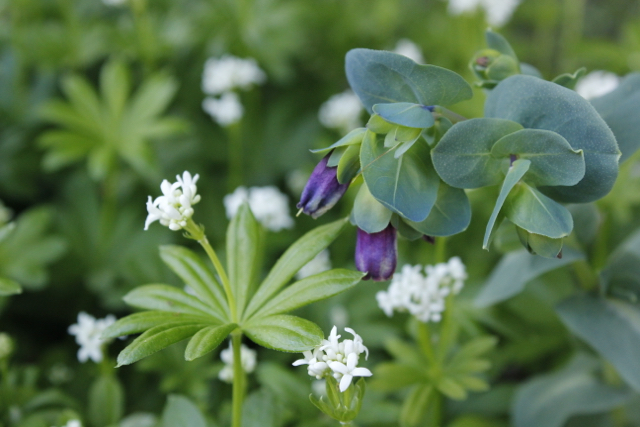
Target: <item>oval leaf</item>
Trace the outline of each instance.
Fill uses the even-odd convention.
[[[96,426],[108,426],[113,425],[121,420],[124,410],[124,394],[122,385],[114,375],[102,375],[90,386],[88,397],[88,411],[92,424]]]
[[[302,352],[311,349],[321,343],[323,336],[322,330],[314,323],[305,319],[296,316],[279,314],[273,316],[256,318],[252,321],[243,326],[243,331],[251,340],[264,347],[276,350],[288,352]]]
[[[464,190],[452,187],[444,183],[440,183],[436,201],[427,218],[421,222],[413,222],[405,220],[406,223],[423,234],[430,236],[448,236],[462,232],[468,227],[471,219],[471,207],[467,196]]]
[[[395,103],[390,103],[373,105],[372,110],[385,120],[390,123],[413,128],[428,128],[434,125],[434,119],[430,107],[414,103],[400,102]]]
[[[217,313],[204,304],[194,296],[188,294],[182,290],[169,285],[159,284],[152,284],[139,287],[131,291],[123,297],[124,302],[132,306],[152,310],[157,310],[189,314],[203,316],[212,316],[216,318]]]
[[[406,102],[427,105],[450,105],[469,99],[473,96],[472,90],[468,83],[459,75],[449,70],[431,65],[419,65],[412,60],[402,55],[389,52],[366,49],[353,49],[346,54],[346,73],[350,85],[370,113],[374,104],[397,102]]]
[[[360,188],[354,203],[353,214],[353,218],[356,226],[368,233],[376,233],[385,229],[388,225],[393,213],[371,195],[371,194],[365,182]]]
[[[206,327],[197,332],[190,340],[185,351],[185,358],[187,361],[191,361],[204,355],[214,350],[238,325],[234,323],[230,323],[220,326],[212,326]]]
[[[620,155],[614,135],[595,109],[584,99],[573,91],[550,82],[526,75],[516,75],[503,80],[488,96],[485,106],[485,116],[511,120],[519,123],[526,128],[550,130],[557,133],[566,139],[574,150],[583,149],[586,167],[585,177],[576,185],[569,187],[544,187],[541,191],[558,201],[583,203],[596,200],[607,194],[615,182],[618,172],[618,160]]]

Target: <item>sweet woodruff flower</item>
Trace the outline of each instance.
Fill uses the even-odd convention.
[[[254,85],[258,85],[264,83],[266,79],[266,75],[253,58],[239,58],[232,55],[225,55],[219,58],[210,58],[205,62],[202,80],[202,89],[205,94],[212,95],[219,95],[233,90],[237,88],[244,90],[250,89]]]
[[[148,198],[147,205],[148,215],[146,220],[144,229],[147,230],[150,224],[158,220],[162,225],[166,226],[175,231],[182,229],[187,226],[187,220],[191,218],[194,212],[192,206],[198,203],[201,199],[197,192],[196,184],[199,178],[198,174],[192,177],[190,173],[185,171],[182,176],[176,176],[178,182],[170,183],[165,179],[160,185],[163,195],[152,201],[151,195]]]
[[[225,127],[237,123],[242,117],[244,113],[244,109],[237,94],[233,92],[225,92],[220,98],[208,97],[203,100],[202,106],[203,110],[209,114],[220,126]]]
[[[265,228],[275,232],[293,227],[294,223],[293,219],[290,215],[289,204],[289,200],[287,196],[280,192],[276,186],[254,187],[247,188],[242,186],[237,188],[234,192],[225,196],[223,200],[226,212],[227,218],[232,219],[240,207],[244,202],[248,203],[251,210],[257,221],[261,223]]]
[[[424,269],[419,265],[404,265],[400,273],[396,273],[387,291],[381,291],[376,294],[376,298],[380,307],[390,318],[394,311],[408,312],[423,322],[439,322],[445,309],[445,298],[451,294],[458,294],[461,290],[467,277],[465,266],[458,257],[453,257],[446,263],[441,263],[434,266],[428,265]]]
[[[521,0],[449,0],[449,4],[448,11],[453,15],[459,15],[468,12],[472,12],[481,7],[483,8],[486,14],[487,22],[493,26],[502,26],[508,22]]]
[[[337,203],[349,187],[349,183],[340,184],[337,179],[337,167],[332,167],[326,166],[331,155],[331,151],[315,167],[302,193],[300,201],[296,206],[305,213],[315,219],[323,214]]]
[[[68,329],[68,333],[75,336],[76,343],[80,346],[77,356],[79,361],[83,363],[90,359],[97,363],[101,362],[103,358],[103,346],[112,340],[106,340],[101,338],[101,334],[105,329],[116,321],[115,316],[109,315],[102,319],[98,319],[84,312],[80,312],[77,319],[77,323],[72,325]]]
[[[424,60],[421,48],[409,39],[400,39],[397,43],[393,52],[402,55],[411,59],[415,62],[420,64],[424,64]]]
[[[219,379],[228,383],[233,383],[233,351],[232,344],[230,341],[227,349],[221,351],[220,356],[225,365],[218,375]],[[257,363],[257,352],[242,344],[241,347],[241,364],[243,369],[246,373],[250,373],[254,371]]]
[[[397,262],[397,252],[396,231],[390,223],[385,230],[375,233],[367,233],[358,227],[357,235],[355,259],[356,267],[359,271],[367,273],[363,280],[371,279],[377,281],[381,281],[388,280],[393,274],[395,270]]]
[[[331,265],[329,251],[326,249],[319,253],[310,261],[301,268],[296,274],[296,279],[300,280],[313,275],[318,274],[331,269]]]
[[[309,375],[314,377],[320,379],[332,376],[339,381],[339,386],[341,393],[348,389],[354,377],[367,377],[373,375],[369,369],[357,366],[361,354],[365,353],[365,359],[368,358],[368,349],[363,344],[362,338],[351,328],[345,328],[345,331],[353,335],[353,339],[347,339],[341,342],[338,339],[342,336],[337,334],[337,327],[334,325],[328,338],[322,341],[322,343],[312,350],[303,352],[304,358],[294,362],[293,366],[307,365]]]
[[[591,72],[578,81],[575,88],[576,92],[584,98],[588,100],[602,96],[616,89],[620,82],[620,77],[613,73],[601,70],[597,70]]]
[[[360,119],[363,109],[361,101],[355,93],[349,89],[341,93],[331,96],[326,102],[321,105],[318,117],[321,124],[327,128],[336,129],[346,134],[354,128],[360,127],[361,123]]]

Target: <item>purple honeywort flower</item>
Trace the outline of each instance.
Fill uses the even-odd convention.
[[[381,281],[388,280],[393,274],[396,268],[397,260],[396,231],[390,223],[386,229],[379,232],[370,234],[358,228],[357,233],[357,237],[355,259],[356,266],[359,271],[367,273],[363,280],[371,279],[375,281]]]
[[[300,201],[296,206],[303,212],[315,219],[323,214],[337,203],[347,190],[350,183],[340,184],[337,179],[337,167],[328,167],[327,164],[332,152],[330,152],[317,165],[311,175],[302,193]]]

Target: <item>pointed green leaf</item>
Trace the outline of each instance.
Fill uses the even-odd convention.
[[[196,293],[197,297],[214,311],[219,319],[229,319],[229,312],[224,294],[220,285],[211,271],[197,254],[186,248],[174,245],[166,245],[160,247],[160,255],[162,259],[171,269],[175,273]]]
[[[127,126],[136,127],[139,123],[144,122],[158,115],[166,109],[178,88],[178,84],[174,78],[168,75],[160,73],[156,73],[149,78],[145,80],[141,87],[136,91],[129,104],[127,112],[124,116],[126,120]]]
[[[583,203],[596,200],[607,194],[615,182],[618,172],[618,160],[620,155],[614,135],[595,109],[583,98],[573,91],[542,79],[524,75],[515,75],[504,80],[488,95],[485,107],[485,116],[515,121],[528,129],[541,129],[555,132],[565,138],[574,150],[583,149],[586,167],[585,177],[576,185],[570,186],[541,187],[541,191],[558,201]]]
[[[470,86],[462,77],[455,73],[446,69],[431,65],[418,65],[412,60],[402,55],[389,52],[364,49],[353,49],[346,54],[346,73],[350,85],[370,113],[374,104],[399,102],[407,102],[425,105],[451,105],[471,98],[473,94]]]
[[[489,29],[485,33],[485,38],[488,48],[493,49],[503,54],[510,56],[517,61],[517,57],[515,52],[507,40],[500,34]]]
[[[114,375],[100,375],[90,387],[88,395],[88,413],[93,426],[108,426],[113,425],[118,422],[122,418],[124,410],[124,394],[122,385]]]
[[[201,324],[212,324],[216,321],[209,316],[197,316],[181,313],[154,310],[135,313],[119,319],[114,323],[105,329],[102,334],[102,339],[114,338],[122,336],[140,333],[157,326],[164,325],[170,325],[177,326],[196,323]]]
[[[343,269],[334,269],[307,277],[291,285],[283,290],[264,305],[253,317],[263,317],[288,312],[304,306],[311,303],[325,299],[345,291],[355,286],[365,274],[360,272]]]
[[[16,282],[6,277],[0,277],[0,297],[8,296],[22,293],[22,289],[20,285]]]
[[[170,323],[151,328],[138,337],[123,350],[119,354],[117,360],[118,366],[128,365],[159,351],[169,346],[192,336],[201,329],[211,325],[199,323],[185,324],[177,326]]]
[[[586,67],[580,67],[574,74],[569,73],[565,73],[558,76],[552,80],[552,82],[572,90],[574,90],[578,80],[583,77],[586,72]]]
[[[546,196],[534,188],[524,183],[520,183],[508,196],[504,206],[504,214],[514,224],[532,233],[553,238],[561,238],[569,235],[573,227],[573,220],[570,213],[565,207]]]
[[[615,367],[618,372],[627,383],[637,391],[640,391],[640,371],[637,366],[640,359],[640,307],[626,302],[583,295],[578,295],[566,299],[557,306],[556,310],[561,319],[570,330],[593,347]]]
[[[361,143],[364,135],[367,129],[365,128],[358,128],[351,131],[346,135],[336,142],[330,146],[325,148],[310,150],[313,153],[326,153],[336,148],[340,147],[344,147],[352,145]]]
[[[323,336],[322,330],[314,323],[305,319],[296,316],[279,314],[273,316],[256,318],[243,326],[243,332],[254,342],[264,347],[276,350],[288,352],[302,352],[311,349],[321,343]]]
[[[491,151],[492,156],[500,158],[516,154],[518,159],[526,159],[531,161],[530,168],[524,180],[534,186],[542,186],[546,185],[555,186],[559,185],[564,186],[576,185],[584,176],[585,172],[584,156],[582,150],[573,150],[565,138],[554,132],[535,129],[523,129],[505,136],[495,143]]]
[[[432,113],[426,106],[418,104],[405,102],[398,102],[396,103],[377,104],[372,107],[373,112],[378,114],[382,118],[388,122],[407,127],[424,129],[433,126],[434,120]]]
[[[91,85],[83,78],[76,75],[72,75],[63,79],[62,84],[62,88],[74,109],[76,114],[82,117],[89,122],[95,127],[96,125],[100,130],[103,123],[104,119],[102,106],[97,94]]]
[[[411,226],[403,219],[397,214],[393,214],[390,222],[400,235],[409,240],[412,241],[416,240],[424,236],[425,234],[415,229]]]
[[[426,218],[435,202],[440,181],[432,165],[426,144],[422,143],[416,145],[408,152],[398,159],[393,156],[393,149],[386,149],[382,140],[375,138],[365,138],[362,144],[360,156],[363,176],[369,190],[374,197],[392,211],[412,221],[419,222]]]
[[[365,182],[360,188],[354,203],[353,214],[353,218],[355,223],[359,228],[368,233],[376,233],[385,229],[388,225],[393,213],[371,195],[371,194]]]
[[[431,152],[434,166],[442,180],[453,187],[471,189],[496,184],[502,181],[504,176],[501,169],[503,160],[491,156],[491,149],[496,142],[505,136],[521,130],[522,126],[509,120],[480,118],[459,122],[449,129]]]
[[[516,160],[509,169],[502,186],[499,195],[488,223],[486,229],[483,244],[483,249],[488,249],[491,235],[496,221],[504,203],[507,197],[511,191],[529,169],[531,161],[524,159],[522,160]]]
[[[203,356],[208,353],[214,350],[238,325],[234,323],[230,323],[220,326],[219,325],[206,327],[198,331],[190,340],[185,351],[185,360],[190,361]]]
[[[345,151],[340,160],[337,167],[337,173],[336,177],[339,183],[342,184],[349,183],[358,173],[360,169],[360,160],[359,156],[360,150],[360,145],[350,145]]]
[[[432,385],[426,384],[421,384],[414,387],[409,394],[402,406],[400,418],[400,425],[412,427],[424,426],[424,418],[430,407],[434,399],[433,398],[436,393]]]
[[[227,232],[227,271],[233,294],[236,300],[237,314],[242,315],[248,298],[250,298],[261,268],[262,248],[261,236],[262,232],[261,228],[250,209],[246,201],[238,210],[228,227]]]
[[[295,274],[318,254],[332,243],[342,231],[347,223],[347,219],[342,219],[331,223],[317,227],[307,233],[291,245],[278,260],[260,286],[249,304],[245,313],[245,319],[250,316],[281,288],[288,283]]]
[[[466,399],[467,395],[466,391],[457,381],[452,378],[447,377],[443,377],[437,382],[436,387],[440,392],[449,398],[455,400],[462,400]]]
[[[152,310],[157,310],[189,314],[199,316],[215,316],[217,314],[195,297],[173,286],[161,284],[151,284],[138,287],[123,297],[124,302],[132,306]]]
[[[471,219],[471,209],[469,201],[464,190],[458,188],[454,188],[442,182],[439,186],[437,199],[427,218],[423,221],[417,223],[407,220],[404,221],[415,229],[426,235],[433,236],[448,236],[462,232],[468,227]]]
[[[387,392],[393,392],[412,385],[429,381],[426,376],[424,369],[420,369],[415,367],[397,363],[384,362],[376,365],[372,378],[371,387],[375,389]]]
[[[169,395],[167,403],[163,411],[161,423],[158,427],[176,427],[180,426],[189,427],[207,427],[211,424],[208,424],[204,416],[195,404],[191,402],[188,398],[178,395]]]
[[[392,130],[396,126],[393,124],[388,122],[381,117],[377,114],[372,114],[369,119],[366,126],[367,129],[377,134],[386,134]]]
[[[548,258],[557,258],[561,252],[563,245],[563,238],[552,238],[529,232],[517,226],[516,227],[516,231],[520,241],[525,248],[532,254],[536,254]]]
[[[130,80],[129,71],[123,62],[116,60],[111,60],[102,67],[100,77],[100,86],[101,94],[112,117],[117,118],[122,114],[126,104],[130,88]]]

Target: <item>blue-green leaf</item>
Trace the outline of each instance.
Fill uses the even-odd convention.
[[[550,131],[534,129],[523,129],[505,136],[495,143],[491,151],[493,157],[507,157],[517,154],[517,158],[530,160],[531,164],[528,172],[523,180],[534,186],[568,186],[575,185],[585,176],[585,162],[582,150],[573,150],[567,141],[557,133]]]
[[[496,184],[502,181],[504,177],[501,169],[502,159],[498,159],[491,155],[492,146],[499,140],[505,136],[523,129],[520,124],[508,120],[480,118],[460,122],[451,127],[431,152],[434,166],[442,180],[453,187],[471,189]]]
[[[601,287],[607,293],[636,303],[640,298],[640,231],[636,231],[633,235],[617,248],[610,257],[606,266],[601,275]]]
[[[599,298],[585,295],[577,295],[563,301],[555,308],[561,319],[570,330],[588,343],[613,365],[625,381],[637,391],[640,391],[640,370],[637,363],[640,359],[640,308],[636,305],[612,299]]]
[[[558,201],[583,203],[599,199],[610,191],[618,175],[618,160],[620,155],[614,135],[595,109],[579,95],[573,91],[547,81],[526,75],[516,75],[503,80],[488,96],[485,106],[485,116],[512,120],[529,129],[541,129],[556,132],[567,140],[574,150],[583,149],[586,167],[585,176],[578,184],[570,187],[541,187],[541,191]]]
[[[435,201],[440,181],[432,165],[426,144],[422,143],[417,144],[408,152],[398,159],[393,156],[393,149],[386,149],[381,139],[370,137],[365,137],[362,144],[360,157],[364,179],[372,195],[390,210],[412,221],[419,222],[427,217]]]
[[[524,288],[526,283],[547,272],[585,258],[583,254],[571,248],[565,247],[562,259],[553,259],[534,256],[523,249],[506,254],[494,269],[476,298],[475,305],[479,307],[486,307],[503,301],[521,292]]]
[[[488,249],[492,232],[496,221],[504,203],[507,197],[511,191],[529,169],[531,161],[524,159],[520,160],[516,160],[509,169],[505,178],[491,216],[487,225],[483,242],[483,249]]]
[[[406,223],[423,234],[431,236],[448,236],[456,234],[466,230],[471,220],[471,207],[467,196],[464,190],[458,188],[454,188],[444,183],[440,183],[436,201],[427,218],[420,222],[413,222],[405,220]]]
[[[323,338],[322,330],[315,323],[299,317],[290,315],[281,314],[265,317],[257,317],[243,326],[243,331],[251,340],[264,347],[276,350],[288,352],[302,352],[308,350],[320,344]]]
[[[314,153],[325,153],[339,147],[345,147],[350,145],[359,144],[362,140],[363,136],[367,129],[365,128],[358,128],[351,131],[346,135],[332,145],[328,147],[319,149],[309,150]]]
[[[346,54],[346,71],[349,84],[371,114],[373,105],[383,103],[404,102],[415,103],[429,106],[434,105],[449,105],[469,99],[473,96],[472,90],[468,83],[460,76],[454,72],[443,68],[431,65],[418,65],[412,60],[402,55],[389,52],[366,49],[353,49]]]
[[[420,128],[422,129],[431,127],[434,123],[433,115],[428,106],[413,103],[403,102],[389,103],[373,105],[372,110],[385,120],[390,123],[413,128]]]
[[[517,61],[517,57],[515,52],[507,40],[500,34],[489,29],[485,33],[485,38],[488,48],[493,49],[503,54],[510,56]]]
[[[353,214],[353,219],[356,226],[368,233],[376,233],[385,229],[388,225],[393,213],[371,195],[371,194],[365,182],[360,188],[354,203]]]

